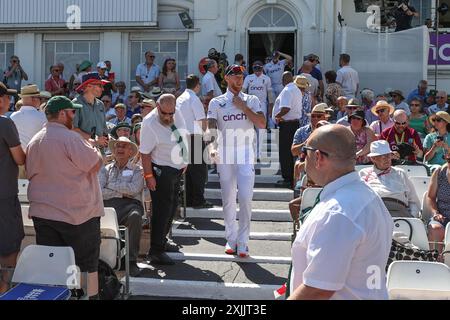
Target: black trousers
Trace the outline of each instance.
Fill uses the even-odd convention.
[[[292,156],[291,149],[292,145],[294,136],[296,131],[299,127],[299,121],[293,121],[291,122],[280,122],[279,127],[280,127],[279,150],[279,157],[282,175],[283,179],[292,183],[293,179],[295,158]]]
[[[182,171],[171,167],[152,164],[154,174],[156,181],[156,191],[151,191],[152,205],[153,211],[151,221],[151,246],[149,254],[159,254],[165,251],[167,236],[170,230],[179,202],[180,184],[182,173]]]
[[[142,218],[144,214],[144,209],[141,202],[135,199],[125,198],[112,198],[114,199],[104,200],[104,207],[111,207],[115,209],[117,216],[119,225],[123,225],[128,228],[129,236],[129,240],[130,262],[136,262],[139,254],[140,241],[142,232]]]
[[[207,181],[207,166],[205,162],[203,157],[203,153],[205,149],[205,145],[203,141],[203,137],[200,135],[191,135],[189,140],[190,162],[187,169],[186,174],[186,200],[187,206],[194,206],[203,204],[205,201],[204,195],[205,185]]]

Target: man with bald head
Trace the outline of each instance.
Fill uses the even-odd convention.
[[[394,126],[383,131],[380,138],[387,141],[394,152],[394,159],[399,160],[407,160],[413,163],[417,162],[417,158],[423,157],[423,146],[419,134],[414,129],[409,127],[409,119],[407,113],[403,110],[396,110],[393,116]]]
[[[289,300],[314,300],[319,299],[348,300],[375,300],[388,298],[385,282],[385,268],[391,247],[393,224],[391,216],[378,195],[360,179],[355,169],[355,157],[356,149],[355,138],[351,131],[340,125],[326,125],[314,131],[303,149],[306,160],[306,173],[318,185],[324,187],[316,200],[316,204],[305,220],[292,246],[292,271],[290,275]]]
[[[147,186],[151,193],[153,212],[151,222],[152,227],[151,238],[151,247],[148,255],[152,264],[173,265],[173,260],[164,252],[177,250],[176,245],[168,243],[167,236],[177,209],[180,181],[183,171],[187,166],[188,159],[187,148],[188,142],[185,122],[180,112],[176,110],[176,97],[170,94],[163,94],[156,103],[157,107],[143,120],[141,130],[141,141],[140,150],[144,172],[144,178]]]
[[[308,89],[309,92],[311,92],[311,95],[316,98],[320,95],[319,81],[312,76],[312,72],[314,68],[314,67],[313,63],[307,60],[303,63],[301,76],[303,76],[307,78],[310,85]]]

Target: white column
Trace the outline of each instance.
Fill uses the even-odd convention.
[[[42,56],[34,54],[35,50],[35,33],[17,33],[15,40],[15,53],[19,58],[22,66],[24,70],[28,76],[28,81],[22,81],[22,86],[28,83],[35,83],[40,84],[42,80],[39,74],[35,73],[36,68],[34,67],[40,63],[37,58]]]
[[[116,75],[116,79],[125,80],[126,76],[125,72],[128,61],[125,61],[124,57],[128,57],[128,45],[123,47],[122,42],[122,32],[104,32],[103,35],[102,40],[100,44],[100,61],[110,60],[112,64],[112,69]]]

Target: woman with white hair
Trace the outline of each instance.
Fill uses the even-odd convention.
[[[370,124],[376,121],[380,119],[370,111],[375,105],[376,104],[375,97],[375,92],[370,89],[363,89],[361,92],[361,99],[363,110],[365,113],[365,117],[368,123]]]

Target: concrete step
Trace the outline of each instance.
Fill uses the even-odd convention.
[[[247,258],[241,258],[235,255],[219,254],[213,254],[191,253],[184,253],[180,252],[178,253],[167,253],[169,257],[176,261],[214,261],[229,262],[244,263],[248,264],[250,263],[281,264],[290,264],[292,260],[291,257],[282,257],[260,256],[251,256]]]
[[[288,209],[257,209],[253,206],[252,215],[252,221],[262,221],[285,222],[292,222],[292,218]],[[219,219],[223,219],[223,207],[215,207],[208,209],[202,209],[196,210],[192,208],[186,208],[186,218],[198,218]],[[286,205],[282,207],[287,207]]]
[[[199,230],[222,231],[226,230],[225,229],[224,219],[191,218],[187,218],[183,220],[174,221],[176,228],[183,230]],[[266,221],[252,221],[250,228],[252,232],[265,233],[263,232],[288,233],[292,231],[292,222],[279,222],[275,223]]]
[[[291,189],[279,188],[273,188],[269,189],[261,188],[254,189],[253,200],[262,201],[277,201],[288,202],[293,199],[293,192]],[[206,199],[221,199],[221,189],[205,189],[205,195],[204,193]]]
[[[255,184],[274,184],[278,181],[282,179],[281,176],[275,176],[277,175],[269,176],[265,176],[257,175],[259,176],[255,176]],[[220,182],[219,177],[217,174],[209,174],[208,177],[208,182],[211,183],[218,183]]]
[[[196,238],[196,237],[201,238],[224,238],[226,234],[225,235],[225,231],[198,230],[185,230],[181,229],[173,228],[173,233],[171,234],[175,237]],[[250,232],[250,240],[260,240],[283,241],[289,241],[292,237],[292,233],[286,233],[264,232]]]

